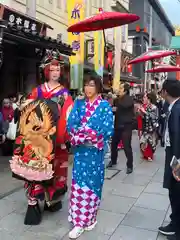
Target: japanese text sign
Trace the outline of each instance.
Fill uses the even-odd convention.
[[[68,38],[69,42],[73,49],[73,50],[76,54],[76,56],[71,57],[70,60],[72,64],[77,62],[78,58],[82,63],[84,60],[84,33],[74,32],[72,33],[68,33]],[[69,26],[74,24],[84,19],[84,7],[83,0],[72,0],[68,2],[68,24]]]
[[[7,21],[10,26],[13,27],[21,29],[23,29],[27,32],[35,32],[40,33],[42,28],[42,24],[37,21],[30,18],[29,17],[18,12],[17,12],[5,7],[4,9],[3,18],[3,19]]]

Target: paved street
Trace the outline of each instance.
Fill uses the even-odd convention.
[[[100,210],[98,216],[98,225],[92,232],[86,233],[78,239],[83,240],[141,240],[164,240],[164,237],[158,235],[157,229],[163,222],[166,223],[170,220],[168,219],[169,211],[168,209],[169,205],[167,191],[162,188],[162,184],[164,163],[164,150],[159,147],[157,151],[155,161],[151,163],[143,162],[140,157],[138,142],[138,138],[134,136],[133,141],[133,145],[135,164],[135,168],[134,173],[128,176],[125,173],[125,161],[124,152],[120,150],[119,157],[119,162],[117,169],[123,170],[112,178],[116,171],[110,170],[106,171],[106,177],[103,194],[103,197]],[[68,238],[69,225],[67,221],[68,211],[68,194],[64,200],[64,206],[62,211],[52,215],[45,213],[42,224],[38,226],[24,226],[23,221],[26,208],[26,200],[23,193],[23,189],[16,192],[0,200],[0,239],[9,240],[51,240],[67,240]]]
[[[10,170],[9,164],[9,160],[11,159],[10,155],[9,157],[0,156],[0,199],[15,191],[16,191],[21,188],[22,188],[23,183],[12,178],[12,174]]]

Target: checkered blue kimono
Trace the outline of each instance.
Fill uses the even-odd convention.
[[[74,160],[70,202],[69,215],[69,221],[75,226],[86,227],[92,225],[96,221],[96,217],[100,202],[104,177],[104,146],[111,136],[113,132],[113,125],[114,127],[112,109],[108,102],[98,97],[93,104],[92,104],[84,99],[75,101],[74,107],[69,116],[67,128],[73,144]]]

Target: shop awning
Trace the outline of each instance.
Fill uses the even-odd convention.
[[[86,61],[84,63],[84,72],[90,74],[93,70],[94,72],[94,64],[92,63],[90,63]],[[105,68],[103,72],[104,76],[105,76],[109,74],[109,73]]]
[[[134,76],[123,74],[121,72],[120,79],[120,80],[125,82],[134,83],[141,84],[142,82],[142,80],[141,79]]]
[[[12,44],[19,44],[19,43],[32,45],[34,48],[43,49],[58,49],[60,53],[64,54],[69,56],[73,54],[71,46],[64,43],[63,44],[61,40],[50,38],[52,37],[46,36],[47,27],[48,28],[53,29],[52,27],[45,23],[31,17],[27,15],[17,11],[2,4],[0,4],[0,20],[4,22],[7,26],[8,27],[4,29],[3,40]],[[3,28],[1,25],[1,32]]]
[[[29,44],[34,46],[34,48],[47,49],[58,49],[60,53],[64,54],[69,56],[73,54],[71,46],[51,38],[40,34],[27,33],[22,31],[18,31],[18,30],[11,27],[9,27],[5,30],[4,35],[4,41],[9,41],[12,43],[17,43]]]

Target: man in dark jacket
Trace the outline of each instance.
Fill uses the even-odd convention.
[[[160,141],[162,147],[164,147],[164,138],[163,134],[165,126],[165,124],[166,114],[168,110],[169,104],[168,102],[164,100],[160,100],[158,105],[159,107],[159,133],[158,131],[159,135]],[[163,92],[160,92],[160,93],[163,98]]]
[[[119,97],[117,100],[116,104],[115,123],[115,128],[114,135],[112,139],[111,154],[111,160],[107,167],[112,167],[117,164],[118,149],[118,145],[121,139],[123,142],[124,150],[127,160],[127,174],[129,174],[133,172],[133,156],[131,144],[133,125],[134,117],[134,103],[132,98],[129,94],[130,87],[129,84],[125,83],[120,85],[119,93]]]
[[[173,174],[172,169],[170,165],[174,155],[178,159],[180,159],[180,82],[175,80],[168,80],[164,82],[162,90],[164,95],[165,100],[169,103],[169,106],[166,118],[164,137],[165,147],[166,148],[165,167],[163,187],[169,189],[169,196],[172,212],[171,217],[170,215],[171,220],[170,224],[164,227],[160,227],[159,230],[162,234],[166,235],[169,240],[180,240],[180,181],[176,180]]]

